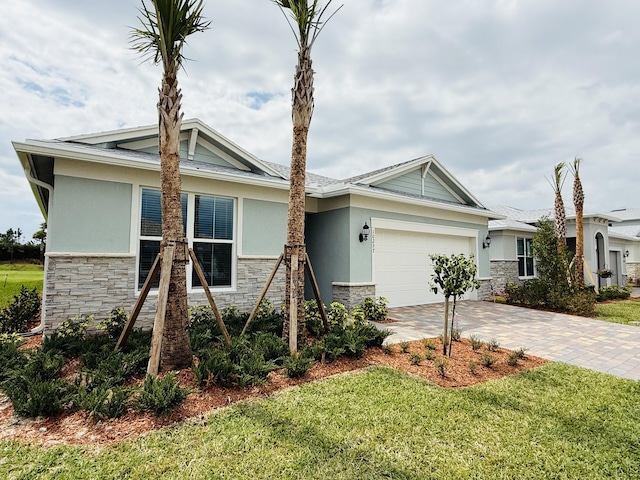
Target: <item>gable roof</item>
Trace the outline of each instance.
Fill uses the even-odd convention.
[[[496,219],[504,217],[488,210],[433,156],[429,155],[342,180],[307,172],[306,177],[307,195],[318,198],[328,198],[352,194],[465,213]],[[62,157],[73,160],[158,171],[160,167],[160,157],[158,153],[158,125],[151,125],[61,138],[52,140],[27,140],[23,142],[12,142],[22,164],[35,196],[45,217],[49,196],[52,191],[54,159]],[[290,167],[258,159],[196,118],[182,121],[181,134],[181,170],[183,174],[283,189],[289,189]],[[404,177],[415,179],[422,177],[423,190],[399,189],[394,185]],[[424,190],[424,182],[427,177],[440,195],[432,195]]]
[[[546,217],[553,221],[554,217],[554,208],[544,209],[524,210],[512,207],[501,205],[488,208],[492,211],[505,216],[506,218],[532,225],[536,224],[541,218]],[[614,222],[620,221],[619,218],[608,213],[586,212],[583,215],[584,218],[597,218]],[[565,210],[567,219],[571,220],[575,219],[575,208],[566,205]]]
[[[622,208],[620,209],[615,209],[610,212],[613,216],[614,215],[623,221],[626,220],[640,220],[640,208]]]

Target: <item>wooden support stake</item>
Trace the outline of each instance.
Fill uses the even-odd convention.
[[[272,271],[270,276],[262,290],[249,316],[241,333],[242,336],[246,331],[250,323],[254,318],[258,310],[260,305],[264,299],[269,288],[284,258],[284,254],[281,254],[278,259]]]
[[[215,318],[224,338],[226,345],[231,346],[231,339],[222,319],[219,311],[211,293],[209,286],[195,254],[191,248],[189,248],[188,253],[192,261],[194,269],[195,269],[198,277],[203,287],[208,300],[214,314]]]
[[[167,305],[169,289],[173,260],[175,252],[175,244],[172,243],[164,248],[162,254],[162,266],[158,297],[158,303],[153,328],[150,355],[147,371],[149,375],[157,376],[159,369],[160,358],[164,328]]]
[[[115,350],[119,350],[126,342],[135,322],[150,291],[154,282],[157,277],[160,270],[160,254],[158,254],[155,259],[150,271],[144,283],[141,291],[135,303],[132,311],[126,323],[115,347]]]
[[[291,354],[297,355],[297,340],[298,304],[297,300],[300,292],[298,290],[298,277],[299,263],[298,247],[295,247],[292,252],[290,262],[291,273],[290,274],[289,319],[289,346]]]
[[[324,304],[322,301],[319,289],[319,287],[308,255],[305,251],[305,269],[309,278],[314,294],[323,323],[325,333],[328,333],[329,329],[328,318]]]

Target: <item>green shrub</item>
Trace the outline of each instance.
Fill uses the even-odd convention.
[[[307,300],[304,302],[305,314],[305,324],[306,328],[311,335],[315,337],[321,336],[324,332],[324,328],[321,315],[316,300]]]
[[[248,350],[241,359],[238,370],[237,382],[242,387],[249,385],[260,385],[265,383],[268,375],[272,371],[278,368],[274,361],[265,360],[264,356],[260,353],[252,350]]]
[[[300,356],[291,355],[286,357],[283,365],[285,369],[286,373],[289,378],[296,378],[303,377],[309,369],[314,364],[314,359],[312,358],[300,355]]]
[[[425,359],[430,361],[434,359],[435,357],[435,350],[433,350],[427,349],[425,355]]]
[[[16,334],[0,334],[0,385],[11,376],[14,370],[18,370],[23,369],[28,360],[26,352],[17,348],[24,342],[23,338]]]
[[[510,352],[507,359],[507,364],[510,366],[514,367],[518,365],[519,357],[517,353],[515,352]]]
[[[388,355],[392,354],[393,352],[392,346],[388,344],[382,346],[383,352]]]
[[[0,333],[17,333],[24,332],[28,329],[28,325],[38,314],[40,310],[40,298],[35,287],[31,290],[22,285],[20,291],[5,308],[0,309]]]
[[[460,341],[461,336],[462,332],[462,329],[458,327],[455,327],[451,329],[451,337],[453,341]]]
[[[526,353],[527,349],[523,347],[514,351],[514,353],[518,359],[523,359],[526,357]]]
[[[148,375],[145,378],[143,386],[137,399],[135,405],[138,409],[151,411],[157,415],[169,415],[174,408],[182,403],[189,393],[188,389],[179,387],[175,372],[171,372],[163,378],[159,378]]]
[[[33,377],[23,374],[14,374],[2,384],[2,389],[9,398],[12,404],[15,413],[20,416],[27,417],[49,416],[57,414],[63,411],[64,407],[70,400],[73,391],[73,387],[63,380],[59,379],[44,380],[40,377]]]
[[[492,366],[496,363],[496,359],[490,355],[486,354],[482,354],[481,361],[482,365],[488,368],[492,368]]]
[[[64,362],[64,356],[53,352],[46,352],[41,349],[36,349],[28,352],[28,359],[23,368],[16,373],[38,381],[44,381],[56,379],[60,376]]]
[[[477,351],[481,349],[484,344],[484,343],[479,337],[475,335],[471,335],[469,338],[471,346],[473,351]]]
[[[629,298],[632,292],[632,287],[628,285],[623,286],[615,285],[605,286],[600,288],[596,300],[599,302],[616,299],[624,299]]]
[[[364,309],[360,306],[355,306],[352,311],[350,315],[354,322],[357,323],[365,323],[366,321],[365,313]]]
[[[487,349],[492,352],[494,352],[498,349],[500,344],[499,343],[495,338],[492,338],[487,344]]]
[[[237,368],[231,360],[226,352],[219,349],[208,349],[199,360],[199,361],[192,366],[192,371],[194,375],[196,384],[201,387],[216,384],[227,386],[232,384],[235,380]]]
[[[328,321],[330,327],[337,326],[343,327],[346,326],[349,318],[348,312],[346,308],[342,303],[336,302],[332,302],[330,305],[330,310],[328,313]],[[357,321],[355,323],[363,323]]]
[[[431,339],[424,339],[423,342],[424,346],[426,350],[435,350],[436,348],[436,346]]]
[[[363,311],[366,320],[379,321],[385,320],[388,313],[388,309],[387,305],[388,301],[385,297],[380,297],[376,300],[370,297],[366,297],[360,305]]]
[[[258,352],[262,354],[265,360],[273,360],[277,365],[281,365],[284,358],[289,354],[289,350],[288,346],[282,338],[271,333],[258,333],[253,337],[252,342],[253,348]]]
[[[342,347],[344,350],[344,354],[350,357],[357,358],[362,358],[366,351],[367,343],[366,337],[357,330],[352,328],[347,328],[343,333],[341,337],[342,343]]]
[[[421,355],[417,353],[412,353],[411,355],[410,353],[409,360],[410,364],[416,366],[420,365],[423,359]]]
[[[408,353],[410,345],[411,344],[407,341],[404,341],[400,343],[400,346],[402,353]]]
[[[115,351],[108,345],[98,352],[88,352],[81,356],[83,367],[84,383],[93,387],[102,386],[114,386],[122,384],[133,375],[145,373],[148,362],[148,351],[140,349],[127,353],[119,350]]]
[[[474,375],[477,373],[477,366],[476,362],[472,361],[470,361],[469,364],[468,363],[470,373]]]
[[[88,412],[90,417],[96,420],[103,420],[109,418],[119,418],[127,412],[132,391],[130,388],[120,386],[110,387],[105,385],[91,390],[84,386],[79,387],[74,400],[74,405],[79,409]]]
[[[436,369],[436,370],[440,376],[445,377],[446,375],[446,369],[448,365],[448,364],[447,360],[443,358],[440,358],[435,361],[434,365]]]
[[[108,336],[113,339],[118,339],[127,321],[128,317],[126,311],[122,308],[114,308],[108,312],[109,317],[100,322],[97,327],[100,330],[105,331]]]

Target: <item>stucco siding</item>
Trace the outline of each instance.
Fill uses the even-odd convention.
[[[47,250],[53,252],[129,253],[130,242],[132,185],[123,183],[79,178],[60,175],[55,176],[55,192],[50,213]]]
[[[286,242],[287,220],[287,204],[249,199],[243,199],[242,230],[242,255],[278,255],[282,252]]]

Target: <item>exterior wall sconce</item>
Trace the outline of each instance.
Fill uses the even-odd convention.
[[[489,248],[491,244],[491,238],[489,234],[490,233],[488,233],[482,244],[483,249]]]
[[[625,259],[626,258],[628,257],[630,253],[629,250],[625,250],[624,255]]]
[[[363,226],[359,235],[359,240],[360,242],[364,242],[368,240],[368,237],[370,229],[370,228],[365,220],[365,222]]]

